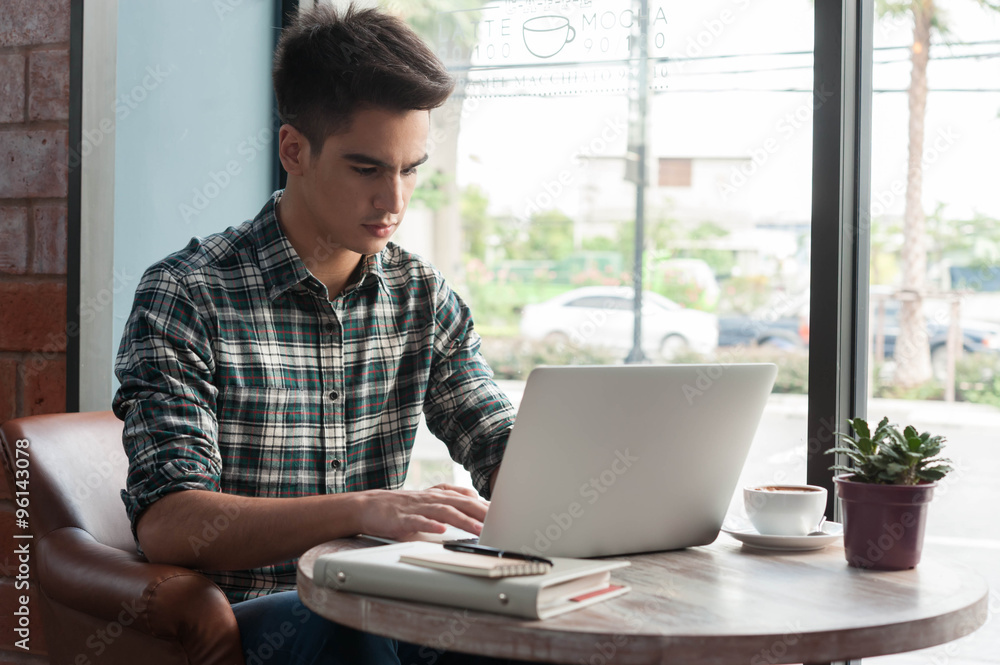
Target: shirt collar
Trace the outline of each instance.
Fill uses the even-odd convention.
[[[297,284],[305,282],[308,289],[325,292],[325,287],[308,269],[286,236],[279,223],[275,207],[284,190],[277,190],[269,199],[255,218],[253,224],[254,243],[257,250],[258,262],[270,300],[273,301],[286,291]],[[377,254],[363,256],[360,271],[360,278],[355,287],[359,287],[366,283],[368,275],[373,275],[377,283],[384,284],[384,277],[382,251]]]

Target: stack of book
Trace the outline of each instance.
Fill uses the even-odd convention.
[[[424,542],[405,542],[396,544],[326,554],[318,557],[314,567],[314,579],[317,583],[337,590],[497,613],[532,619],[545,619],[622,595],[630,590],[628,586],[611,584],[610,571],[630,565],[628,561],[553,558],[550,563],[503,558],[445,550],[441,544]]]

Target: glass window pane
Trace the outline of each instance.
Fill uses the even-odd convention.
[[[989,518],[1000,501],[1000,446],[1000,288],[997,283],[1000,254],[1000,196],[995,185],[1000,141],[997,112],[1000,107],[1000,12],[978,3],[934,2],[934,15],[920,18],[908,4],[902,13],[877,16],[874,34],[871,235],[869,422],[884,418],[947,438],[944,452],[956,469],[941,481],[930,506],[923,556],[947,558],[979,569],[993,589],[1000,588],[1000,527]],[[890,663],[1000,663],[1000,625],[989,619],[984,627],[966,638],[932,649],[867,661]],[[995,612],[999,596],[993,591],[990,606]],[[927,22],[930,30],[914,29]]]
[[[429,40],[459,81],[453,100],[432,114],[434,151],[397,240],[406,248],[424,248],[472,307],[486,357],[516,401],[531,368],[539,364],[616,364],[641,355],[650,362],[717,363],[766,361],[779,364],[779,378],[740,483],[805,482],[812,114],[818,96],[812,86],[813,10],[812,3],[760,2],[605,1],[454,3],[451,11],[435,12],[429,2],[388,3]],[[636,275],[642,274],[641,345],[633,344]],[[636,270],[637,219],[642,225],[641,271]],[[733,508],[737,518],[743,500],[736,496]],[[640,173],[647,184],[639,196]]]

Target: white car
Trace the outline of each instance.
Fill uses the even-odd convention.
[[[526,338],[565,344],[571,347],[602,347],[626,352],[632,348],[634,317],[634,290],[630,287],[614,287],[595,286],[578,288],[541,303],[524,306],[521,317],[520,332]],[[656,293],[644,291],[642,327],[643,350],[648,357],[669,360],[688,349],[707,356],[715,351],[718,341],[718,320],[714,314],[686,308]]]

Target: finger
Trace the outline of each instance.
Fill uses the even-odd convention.
[[[436,486],[427,490],[415,493],[415,497],[424,503],[439,503],[452,506],[481,521],[485,519],[485,515],[489,507],[489,503],[477,496],[469,496],[463,493],[454,492],[440,486]]]
[[[430,488],[431,489],[437,489],[446,490],[459,493],[469,497],[479,499],[479,494],[473,489],[445,483],[441,483]]]
[[[477,535],[481,534],[482,528],[482,520],[472,517],[452,506],[441,504],[427,504],[421,512],[422,516],[434,520],[443,524],[453,526]],[[440,533],[438,530],[434,533]]]
[[[490,505],[478,498],[467,497],[463,495],[451,494],[434,494],[435,499],[430,502],[430,505],[442,505],[450,507],[480,522],[484,520]]]

